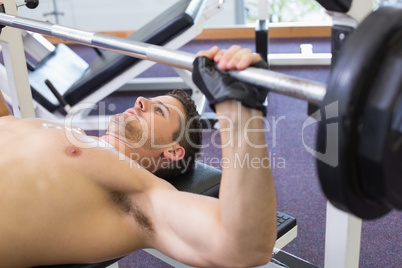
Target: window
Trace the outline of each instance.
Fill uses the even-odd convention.
[[[382,6],[388,6],[386,5],[397,6],[402,7],[402,0],[373,0],[374,5],[375,7]]]
[[[266,0],[267,2],[268,14],[269,22],[315,22],[330,21],[330,17],[326,13],[325,9],[317,2],[314,0]],[[244,0],[245,18],[245,24],[254,23],[258,17],[259,13],[258,6],[260,0]]]

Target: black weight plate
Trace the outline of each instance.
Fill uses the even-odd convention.
[[[388,52],[379,71],[376,76],[362,116],[362,123],[358,150],[360,175],[363,192],[372,200],[377,200],[390,208],[402,209],[402,134],[400,117],[402,112],[402,33],[400,32],[389,44]]]
[[[329,107],[337,105],[337,139],[327,140],[327,122],[323,120],[319,121],[317,137],[317,152],[334,155],[331,157],[338,157],[338,162],[331,166],[318,158],[317,165],[319,177],[323,191],[330,202],[338,208],[364,219],[374,219],[384,215],[391,210],[382,204],[370,200],[363,193],[359,178],[357,150],[359,137],[358,129],[360,116],[364,108],[365,103],[371,84],[386,51],[384,49],[392,37],[402,28],[402,9],[390,7],[382,7],[370,14],[348,38],[345,42],[334,67],[328,84],[328,88],[320,109],[325,119],[325,110]],[[326,152],[327,143],[330,148],[338,148],[333,152]]]
[[[389,181],[389,185],[386,187],[393,190],[389,190],[388,201],[394,205],[398,209],[402,209],[401,205],[402,203],[402,149],[401,151],[402,143],[402,92],[399,92],[399,96],[394,107],[393,115],[393,119],[391,125],[391,131],[389,135],[390,143],[392,144],[391,151],[386,156],[386,164],[390,164],[386,169],[390,175],[387,174],[387,180]]]
[[[340,12],[346,12],[350,9],[352,1],[350,0],[317,0],[326,10]]]

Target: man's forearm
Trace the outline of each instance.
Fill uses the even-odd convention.
[[[3,95],[1,91],[0,92],[0,116],[5,116],[12,115],[12,113],[6,101],[5,100]]]
[[[260,111],[245,108],[235,101],[228,101],[216,106],[221,132],[221,140],[223,148],[222,154],[224,161],[223,171],[220,196],[221,208],[221,219],[224,229],[230,231],[238,246],[247,252],[259,251],[264,255],[268,248],[272,248],[276,238],[276,197],[263,128],[263,119]]]

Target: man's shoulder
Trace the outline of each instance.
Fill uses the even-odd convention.
[[[4,116],[0,117],[0,125],[3,125],[8,123],[13,122],[20,120],[20,119],[14,116],[10,115],[8,116]]]

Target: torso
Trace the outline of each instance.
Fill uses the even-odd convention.
[[[116,257],[142,247],[141,236],[143,229],[127,209],[134,196],[110,190],[99,182],[108,176],[113,179],[113,169],[106,166],[112,164],[111,159],[116,159],[116,165],[123,165],[113,149],[83,148],[78,143],[91,146],[98,141],[76,130],[70,129],[38,119],[19,120],[0,126],[0,146],[1,150],[0,165],[0,258],[2,267],[23,267],[37,265],[92,261],[97,262],[109,257]],[[94,159],[99,154],[99,160]]]

